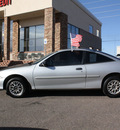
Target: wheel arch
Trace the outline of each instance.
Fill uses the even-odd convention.
[[[16,75],[11,75],[7,77],[4,81],[3,85],[3,89],[6,89],[6,85],[8,81],[12,78],[18,77],[16,78],[22,78],[28,85],[29,90],[31,90],[31,86],[27,79],[23,76],[15,74]]]
[[[102,81],[101,88],[103,88],[103,85],[106,79],[112,76],[118,76],[120,79],[120,73],[114,72],[116,73],[111,73],[105,76]]]

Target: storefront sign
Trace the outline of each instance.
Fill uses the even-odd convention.
[[[47,44],[47,39],[44,39],[44,44]]]
[[[7,5],[11,5],[12,0],[0,0],[0,7],[6,6]]]

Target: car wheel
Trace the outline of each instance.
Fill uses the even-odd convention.
[[[11,96],[11,97],[20,98],[25,96],[26,91],[26,87],[24,86],[26,86],[26,82],[23,82],[25,81],[21,78],[16,78],[18,77],[14,78],[13,78],[8,81],[6,87],[7,94]]]
[[[120,78],[116,76],[111,76],[113,77],[108,77],[110,78],[106,79],[103,85],[103,93],[108,96],[112,98],[115,98],[120,96]]]

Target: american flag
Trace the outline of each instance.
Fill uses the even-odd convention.
[[[78,43],[82,41],[82,38],[83,36],[79,34],[72,34],[71,32],[71,46],[74,46],[79,47],[81,45]]]

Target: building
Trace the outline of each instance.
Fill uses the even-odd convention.
[[[119,57],[120,59],[120,46],[117,46],[117,57]]]
[[[39,59],[42,55],[46,54],[62,49],[70,48],[70,32],[83,35],[83,40],[81,43],[81,47],[84,48],[90,48],[97,49],[101,50],[101,22],[87,10],[84,6],[80,4],[78,0],[0,0],[0,59],[3,60],[30,60]],[[48,44],[44,44],[44,39],[46,39]]]

